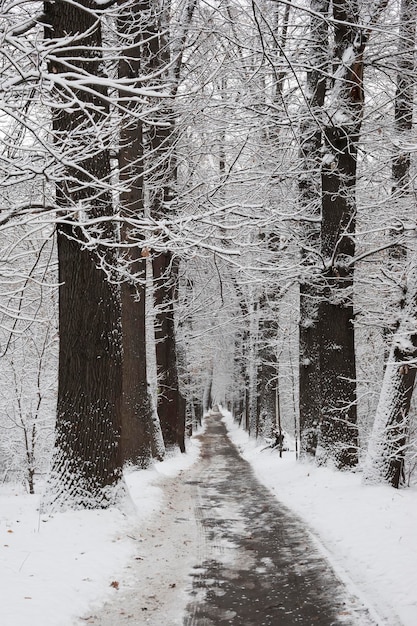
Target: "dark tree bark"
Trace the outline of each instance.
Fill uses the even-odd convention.
[[[185,453],[185,402],[180,392],[179,384],[175,318],[175,304],[178,298],[178,285],[179,259],[175,258],[168,244],[164,251],[154,251],[153,256],[156,356],[158,373],[158,411],[165,445],[178,445],[181,451]],[[161,220],[170,215],[174,208],[176,177],[175,148],[176,134],[174,110],[170,107],[161,105],[155,125],[150,131],[151,160],[156,164],[152,178],[149,182],[151,201],[150,211],[154,219]],[[162,39],[153,55],[160,69],[165,68],[170,60],[160,50],[168,50],[167,42]],[[163,122],[159,127],[158,122]]]
[[[86,508],[105,507],[115,502],[115,487],[121,476],[120,437],[121,366],[120,289],[108,280],[106,270],[111,273],[115,258],[105,247],[105,240],[115,241],[115,233],[110,221],[113,211],[111,194],[109,190],[110,169],[109,154],[97,129],[105,130],[108,109],[106,88],[97,84],[96,77],[102,78],[100,22],[94,12],[95,4],[84,0],[76,5],[59,0],[44,4],[47,23],[46,37],[65,41],[65,45],[51,53],[48,68],[51,76],[59,74],[63,81],[54,91],[55,102],[52,106],[52,126],[56,150],[66,162],[71,160],[72,164],[57,170],[56,197],[61,211],[57,227],[59,278],[59,377],[55,449],[45,506],[56,508]],[[76,224],[74,214],[80,211],[86,219],[109,217],[109,221],[96,236],[99,241],[95,247],[87,246],[85,232]],[[88,89],[78,88],[71,77],[74,72],[88,78]]]
[[[175,319],[175,303],[177,302],[179,261],[168,248],[161,252],[154,252],[153,264],[154,284],[156,354],[159,384],[158,411],[165,443],[167,445],[177,444],[182,452],[185,452],[184,434],[185,430],[185,402],[179,387]],[[161,118],[170,125],[159,129],[155,127],[151,143],[153,157],[159,161],[159,166],[152,181],[152,196],[151,215],[156,219],[162,219],[170,213],[175,192],[175,158],[174,154],[175,132],[172,110],[161,111]]]
[[[300,282],[299,364],[300,453],[302,457],[314,457],[316,453],[318,433],[321,416],[322,397],[320,359],[320,331],[318,322],[321,293],[318,277],[318,259],[320,251],[320,217],[321,213],[320,198],[321,191],[320,178],[322,135],[321,119],[326,89],[326,78],[329,62],[329,35],[328,28],[329,0],[311,0],[312,17],[310,22],[311,52],[311,66],[307,74],[307,88],[305,116],[301,124],[301,135],[300,156],[302,164],[302,173],[299,180],[300,203],[308,218],[303,225],[301,238],[302,274]]]
[[[167,251],[163,253],[156,253],[153,261],[155,289],[156,325],[155,331],[156,343],[156,354],[159,379],[158,411],[164,440],[166,445],[178,444],[181,451],[185,452],[184,434],[185,430],[185,402],[180,392],[179,387],[174,309],[174,305],[177,300],[178,284],[178,260],[174,260],[171,253]]]
[[[320,371],[322,406],[318,445],[316,456],[321,463],[331,462],[341,469],[355,466],[358,460],[358,442],[356,396],[356,372],[354,330],[353,290],[355,243],[357,153],[364,107],[363,72],[363,55],[373,27],[387,4],[387,0],[380,0],[374,3],[366,29],[361,22],[359,6],[356,0],[332,0],[334,41],[333,48],[333,76],[330,87],[326,112],[328,121],[324,130],[322,180],[321,251],[324,267],[320,277],[322,291],[319,309]]]
[[[141,242],[142,236],[131,225],[132,220],[143,216],[144,211],[143,174],[144,163],[143,126],[136,103],[131,97],[131,93],[119,90],[119,104],[123,106],[126,112],[121,121],[119,156],[119,179],[125,188],[120,194],[120,215],[124,220],[121,227],[121,239],[124,270],[127,275],[121,282],[123,357],[122,443],[124,460],[143,467],[147,466],[153,456],[161,458],[164,452],[163,445],[158,433],[159,427],[153,412],[147,379],[146,352],[145,306],[146,250],[142,250]],[[146,37],[143,26],[142,12],[144,8],[142,3],[120,1],[119,32],[125,42],[126,48],[119,63],[119,78],[130,81],[130,87],[137,87],[140,74],[145,64],[142,59],[146,45],[143,41]]]
[[[363,54],[373,26],[386,6],[387,0],[377,0],[372,7],[372,14],[365,27],[361,22],[357,0],[317,0],[311,4],[312,68],[307,77],[307,101],[310,117],[302,129],[301,155],[305,165],[299,186],[302,206],[309,209],[310,226],[305,229],[302,256],[305,276],[300,285],[300,411],[301,455],[315,455],[320,463],[331,462],[340,468],[354,466],[357,462],[356,373],[352,298],[355,248],[354,241],[356,210],[355,196],[356,182],[357,148],[363,115]],[[332,44],[330,48],[328,12],[332,9]],[[321,159],[321,188],[312,172],[318,172]],[[333,77],[326,90],[326,76],[331,70]],[[330,62],[326,49],[333,50]],[[320,231],[316,226],[320,219]]]
[[[159,14],[149,3],[149,12],[152,17],[149,24],[149,40],[147,65],[154,70],[161,73],[162,80],[166,80],[170,87],[171,101],[161,103],[154,123],[149,130],[150,139],[149,144],[153,173],[148,182],[151,197],[150,208],[152,217],[157,220],[163,219],[173,212],[176,196],[176,167],[175,144],[177,138],[176,119],[173,103],[179,84],[182,61],[182,55],[189,25],[192,19],[196,1],[190,0],[185,9],[182,26],[183,31],[179,39],[178,49],[174,50],[172,54],[165,30],[168,20],[166,14],[168,7],[159,6]],[[175,258],[167,242],[164,250],[153,252],[153,262],[155,305],[156,314],[155,319],[156,353],[159,383],[158,412],[164,439],[166,445],[178,445],[181,451],[185,452],[184,436],[185,432],[186,404],[180,390],[179,380],[175,322],[175,306],[178,294],[179,259]]]
[[[333,2],[334,32],[333,83],[330,96],[334,98],[334,110],[331,114],[331,125],[326,126],[324,136],[324,163],[322,169],[322,203],[321,252],[325,268],[322,274],[322,297],[319,309],[321,388],[322,400],[322,416],[320,424],[318,458],[319,462],[334,462],[338,468],[354,466],[357,462],[357,450],[356,369],[354,335],[353,288],[354,271],[356,202],[355,197],[357,161],[357,151],[363,111],[363,55],[365,43],[357,23],[359,18],[356,2],[341,0]],[[344,65],[347,53],[352,59],[349,66]]]

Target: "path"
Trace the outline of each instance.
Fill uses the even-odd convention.
[[[157,528],[143,544],[144,552],[131,570],[137,587],[120,595],[118,606],[108,605],[104,611],[87,622],[99,626],[121,626],[125,624],[140,626],[289,626],[337,626],[375,626],[367,610],[342,584],[314,545],[305,527],[257,481],[248,463],[242,459],[228,437],[220,414],[212,414],[207,419],[207,429],[201,436],[201,461],[166,487],[169,494],[168,504]]]

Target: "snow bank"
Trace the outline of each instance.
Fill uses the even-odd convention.
[[[305,463],[296,462],[293,452],[284,452],[281,460],[277,452],[269,449],[263,450],[265,444],[259,445],[241,430],[227,411],[222,411],[231,438],[241,451],[243,457],[250,462],[258,479],[272,491],[278,499],[304,519],[341,578],[354,586],[356,590],[381,617],[380,623],[392,626],[400,622],[405,626],[415,626],[417,622],[417,489],[395,490],[387,486],[362,486],[360,474],[343,473]]]
[[[174,476],[180,471],[190,466],[197,458],[199,446],[193,439],[188,445],[188,453],[184,455],[178,454],[162,462],[156,463],[148,470],[127,472],[126,479],[133,505],[128,513],[117,510],[67,512],[50,516],[39,515],[39,496],[25,495],[22,487],[6,485],[0,486],[0,584],[2,599],[0,606],[0,626],[68,626],[75,623],[76,618],[87,613],[117,592],[117,575],[135,551],[134,535],[139,525],[162,506],[163,491],[157,484],[164,476]]]

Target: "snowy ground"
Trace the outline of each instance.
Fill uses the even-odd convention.
[[[268,487],[280,500],[304,519],[341,578],[355,587],[357,592],[385,619],[384,624],[397,624],[397,615],[404,626],[417,626],[417,496],[416,489],[395,490],[385,486],[362,486],[360,474],[343,473],[296,462],[293,453],[284,451],[282,460],[276,451],[269,449],[263,450],[264,444],[258,445],[234,423],[231,414],[224,412],[231,439],[239,448],[243,457],[250,462],[259,480]]]
[[[133,503],[124,514],[116,509],[103,511],[68,512],[50,517],[39,515],[39,497],[26,495],[21,487],[0,486],[0,626],[66,626],[89,623],[87,617],[105,602],[117,597],[122,590],[120,582],[126,565],[138,558],[138,547],[149,537],[154,538],[171,484],[178,473],[193,464],[198,456],[199,445],[193,440],[188,444],[188,455],[179,455],[156,464],[152,469],[128,474],[126,478]],[[154,582],[150,581],[152,594],[157,593]],[[151,519],[155,532],[148,526]]]
[[[135,508],[125,514],[117,510],[67,513],[50,517],[38,516],[38,497],[24,495],[21,489],[4,485],[0,487],[0,585],[1,591],[0,626],[70,626],[88,623],[88,617],[102,604],[123,593],[120,583],[127,579],[126,565],[138,557],[138,540],[153,537],[155,549],[169,550],[178,540],[178,518],[169,523],[170,498],[175,497],[175,475],[192,464],[198,456],[198,444],[192,440],[188,447],[189,453],[156,464],[152,469],[128,474],[127,480]],[[293,453],[285,453],[282,460],[275,451],[264,450],[235,425],[229,414],[224,413],[231,437],[254,468],[256,475],[278,498],[304,518],[322,548],[341,577],[356,588],[384,619],[381,623],[390,626],[398,623],[397,614],[404,626],[417,626],[417,495],[415,489],[396,491],[387,487],[362,487],[359,475],[343,474],[294,462]],[[138,590],[150,598],[158,596],[158,584],[171,587],[173,602],[177,602],[181,589],[167,579],[165,570],[161,577],[146,576],[146,581],[138,580]],[[166,535],[160,540],[160,527],[172,528],[172,539]],[[190,538],[196,520],[190,520]],[[176,616],[167,626],[178,622]]]

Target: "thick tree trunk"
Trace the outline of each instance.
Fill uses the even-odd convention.
[[[50,482],[52,489],[49,498],[54,508],[95,508],[114,504],[114,498],[108,488],[119,480],[121,475],[120,439],[121,363],[120,304],[118,288],[108,282],[102,270],[97,269],[97,258],[95,253],[82,248],[79,233],[70,225],[58,225],[59,298],[59,378],[55,449]]]
[[[357,142],[359,135],[353,135],[350,128],[326,128],[326,153],[331,155],[332,161],[330,165],[324,165],[322,172],[322,226],[321,237],[323,258],[329,266],[323,274],[323,296],[319,309],[319,324],[321,331],[321,358],[322,418],[319,437],[320,455],[319,462],[333,461],[339,467],[348,467],[357,464],[357,453],[356,368],[354,334],[353,288],[353,260],[355,249],[354,239],[356,210],[355,198]]]
[[[317,454],[318,461],[322,463],[330,462],[341,468],[354,466],[358,459],[358,444],[356,398],[356,369],[354,335],[353,290],[356,206],[355,193],[356,185],[357,151],[363,112],[363,55],[367,38],[358,25],[359,11],[355,2],[341,0],[333,2],[334,32],[333,84],[330,91],[327,111],[331,124],[326,126],[322,174],[322,201],[321,252],[325,268],[321,275],[322,287],[322,297],[319,310],[322,411]]]
[[[299,180],[300,203],[305,213],[305,221],[302,232],[302,276],[300,282],[299,362],[299,393],[301,457],[314,457],[316,453],[318,432],[321,415],[322,400],[320,358],[320,332],[318,321],[321,292],[317,276],[317,268],[320,249],[320,177],[322,137],[321,120],[326,88],[326,77],[329,63],[328,38],[328,28],[329,0],[311,0],[312,15],[310,24],[311,42],[310,68],[307,74],[307,105],[304,118],[301,124],[301,136],[300,155],[302,166],[302,173]]]
[[[100,244],[100,239],[115,240],[115,232],[110,220],[113,212],[111,195],[109,191],[110,168],[109,155],[96,129],[105,127],[108,112],[105,87],[95,87],[94,78],[101,75],[101,37],[100,24],[93,12],[95,5],[88,2],[74,4],[58,1],[44,4],[47,19],[46,38],[65,39],[65,47],[56,49],[48,67],[51,74],[60,74],[67,86],[55,89],[55,103],[52,107],[53,129],[56,150],[61,153],[64,161],[71,158],[72,164],[57,171],[56,195],[58,204],[62,209],[57,228],[59,279],[59,375],[55,448],[45,506],[52,509],[105,507],[115,502],[116,494],[114,487],[121,479],[121,460],[119,452],[121,393],[121,359],[120,296],[119,287],[109,281],[104,269],[111,273],[115,256]],[[103,226],[95,249],[85,247],[85,236],[73,219],[78,210],[84,218],[109,217],[109,224]],[[89,90],[72,88],[73,82],[65,76],[66,71],[79,72],[90,77]],[[70,35],[77,35],[73,50],[67,40]]]

